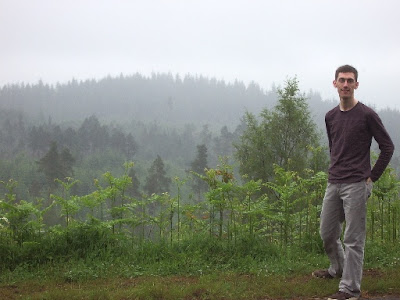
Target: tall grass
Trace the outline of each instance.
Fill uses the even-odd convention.
[[[125,276],[135,276],[143,274],[205,274],[220,270],[228,270],[252,274],[265,274],[288,272],[294,269],[306,270],[310,259],[317,257],[319,261],[325,262],[319,232],[319,215],[326,182],[326,174],[321,172],[316,174],[311,172],[307,178],[301,178],[298,174],[275,167],[275,182],[248,181],[242,184],[234,179],[231,168],[225,165],[218,169],[208,170],[205,176],[200,176],[210,185],[204,202],[195,204],[184,202],[180,194],[180,187],[187,181],[176,179],[178,190],[175,196],[167,194],[144,196],[139,199],[130,197],[126,192],[131,182],[127,174],[133,164],[126,164],[126,173],[119,178],[107,172],[104,185],[97,184],[97,190],[87,196],[70,195],[72,186],[79,183],[69,178],[60,182],[59,194],[51,196],[52,203],[43,198],[31,203],[18,199],[14,191],[17,183],[13,181],[5,182],[8,192],[0,202],[0,266],[2,274],[25,269],[50,268],[66,262],[73,262],[74,266],[64,272],[66,280],[70,281],[119,273]],[[375,248],[398,249],[400,233],[400,219],[399,182],[392,168],[388,168],[375,186],[372,197],[368,202],[368,243],[372,245],[366,255],[366,264],[373,266],[380,253]],[[48,224],[45,217],[51,213],[51,220],[57,219],[59,224]],[[393,259],[392,264],[397,267],[398,262]],[[82,268],[85,264],[92,268]]]

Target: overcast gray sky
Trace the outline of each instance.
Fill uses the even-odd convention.
[[[356,98],[377,108],[390,107],[400,109],[400,93],[398,88],[400,77],[400,1],[395,0],[236,0],[5,0],[0,0],[0,86],[11,83],[35,83],[40,79],[47,83],[66,82],[74,78],[80,80],[123,74],[128,75],[138,72],[148,76],[153,72],[170,72],[174,75],[202,75],[232,82],[237,79],[247,84],[252,81],[269,90],[273,84],[282,85],[288,77],[297,76],[302,91],[307,92],[311,89],[320,93],[324,99],[337,99],[337,94],[332,85],[335,69],[341,64],[353,64],[359,71],[359,88],[356,92]]]

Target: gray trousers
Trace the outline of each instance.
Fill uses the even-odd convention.
[[[324,248],[330,260],[330,266],[328,270],[331,275],[335,277],[342,277],[339,286],[339,291],[345,292],[358,297],[360,292],[364,255],[364,251],[366,232],[366,204],[372,190],[372,183],[368,184],[364,181],[356,183],[348,183],[336,184],[328,183],[323,203],[321,215],[320,232],[324,244]],[[346,225],[342,243],[340,239],[342,231],[342,225],[344,220]]]

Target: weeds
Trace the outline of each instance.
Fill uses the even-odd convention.
[[[206,180],[210,186],[205,203],[185,205],[180,198],[165,193],[137,199],[128,197],[125,192],[130,181],[125,175],[120,179],[105,173],[108,184],[89,195],[79,197],[69,195],[70,186],[77,183],[68,178],[61,195],[50,197],[55,201],[44,206],[45,201],[39,199],[35,204],[17,200],[14,190],[16,182],[5,183],[9,191],[0,202],[0,282],[9,284],[0,287],[4,296],[9,285],[23,286],[24,281],[47,286],[54,281],[68,289],[68,299],[255,299],[272,297],[289,298],[294,295],[301,297],[324,294],[329,290],[335,291],[338,283],[322,283],[309,278],[314,269],[327,267],[328,263],[318,232],[320,204],[326,178],[321,172],[304,180],[293,172],[288,172],[276,167],[278,181],[264,185],[259,181],[251,181],[241,186],[235,181],[228,168],[208,172]],[[378,184],[369,202],[368,235],[365,253],[366,276],[363,285],[365,290],[377,293],[388,291],[399,294],[400,271],[399,216],[398,181],[389,168]],[[48,286],[37,298],[34,293],[24,299],[65,299],[65,294]],[[56,211],[58,206],[60,224],[46,225],[44,217],[51,209]],[[92,282],[112,282],[110,287],[95,288],[90,286]],[[119,289],[115,286],[117,278],[134,285]],[[389,276],[394,279],[373,280],[377,273],[382,278]],[[75,289],[76,285],[85,285],[85,289]],[[269,192],[260,192],[267,187],[271,188]]]

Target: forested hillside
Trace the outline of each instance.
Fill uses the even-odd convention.
[[[187,75],[183,78],[169,74],[153,74],[150,78],[137,74],[130,76],[108,77],[101,80],[72,81],[54,86],[44,83],[7,85],[0,88],[0,180],[6,181],[11,178],[18,181],[22,197],[39,196],[46,184],[45,174],[38,167],[38,163],[51,149],[52,142],[58,147],[54,150],[60,155],[68,153],[73,157],[72,176],[78,177],[81,183],[75,188],[84,194],[93,189],[93,179],[101,177],[104,172],[116,170],[121,174],[124,161],[136,161],[137,184],[144,185],[150,164],[159,156],[163,160],[168,174],[172,176],[185,176],[195,161],[199,144],[205,146],[208,167],[213,167],[219,163],[219,157],[229,157],[231,163],[235,165],[233,143],[239,139],[246,125],[242,120],[247,111],[258,116],[264,108],[272,109],[277,101],[277,90],[274,86],[268,91],[262,90],[255,82],[247,86],[238,80],[232,84],[199,76]],[[334,100],[323,101],[318,93],[310,91],[305,94],[312,117],[321,134],[321,139],[325,142],[324,114],[338,103]],[[400,125],[400,111],[387,109],[379,112],[395,143],[397,150],[391,164],[399,170],[398,150],[400,146],[400,139],[396,132]]]
[[[276,100],[275,92],[264,92],[257,84],[253,83],[246,87],[242,82],[227,84],[223,81],[188,75],[183,78],[169,74],[154,74],[149,78],[137,74],[132,76],[121,76],[117,78],[108,77],[98,81],[94,80],[79,81],[73,80],[65,84],[50,86],[42,82],[32,85],[26,84],[3,86],[0,92],[0,108],[5,109],[12,109],[24,112],[36,120],[46,121],[49,116],[58,123],[62,122],[75,121],[81,122],[85,118],[95,114],[100,120],[123,122],[129,121],[156,122],[163,125],[168,124],[174,127],[183,125],[187,123],[200,124],[237,125],[245,109],[254,112],[258,111],[263,107],[273,105]]]

